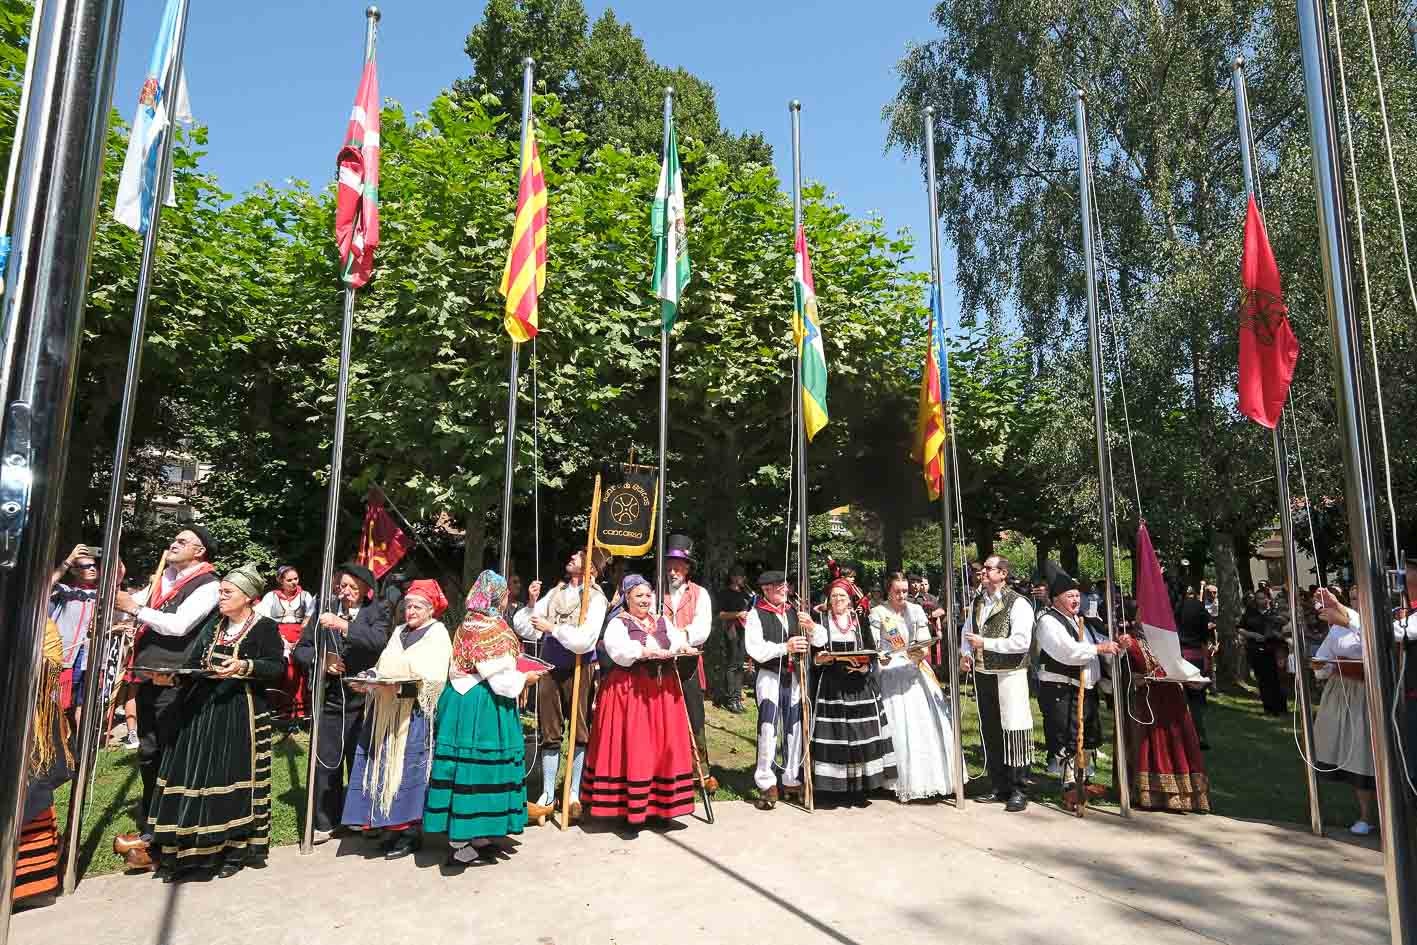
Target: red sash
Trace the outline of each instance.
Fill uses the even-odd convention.
[[[151,594],[146,606],[156,611],[176,597],[181,590],[194,579],[205,574],[214,573],[215,569],[210,563],[204,562],[174,582],[171,588],[165,591],[162,589],[160,579],[156,590]],[[140,624],[134,634],[133,647],[133,653],[137,652],[142,639],[147,630],[147,624]]]

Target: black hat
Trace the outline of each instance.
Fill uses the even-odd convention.
[[[759,587],[785,583],[787,580],[787,576],[783,571],[777,570],[768,570],[760,574],[756,583]]]
[[[1069,591],[1080,589],[1079,582],[1060,568],[1053,575],[1048,586],[1050,597],[1056,597]]]
[[[370,590],[374,589],[376,585],[376,580],[371,570],[366,567],[355,562],[346,562],[336,569],[337,574],[345,574],[361,582]]]
[[[183,530],[193,533],[198,539],[205,549],[205,561],[212,562],[219,555],[218,546],[211,534],[204,526],[193,523],[184,526]]]
[[[683,560],[692,565],[696,563],[693,554],[693,542],[688,536],[676,534],[667,536],[665,558],[667,560]]]

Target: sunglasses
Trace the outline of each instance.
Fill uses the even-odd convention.
[[[97,562],[90,561],[88,562],[75,562],[73,566],[75,570],[82,570],[97,569]]]

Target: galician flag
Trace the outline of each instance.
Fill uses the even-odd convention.
[[[799,225],[796,235],[795,270],[795,305],[794,334],[798,350],[801,368],[803,415],[806,436],[809,442],[828,421],[827,404],[827,369],[823,339],[817,320],[817,305],[815,288],[804,228]]]
[[[653,281],[656,296],[662,300],[662,323],[664,331],[671,331],[676,321],[680,295],[690,278],[691,266],[687,246],[683,182],[677,150],[677,133],[671,123],[652,211],[652,230],[657,245]]]
[[[932,283],[930,296],[931,334],[923,369],[917,409],[916,438],[912,458],[921,464],[930,499],[938,500],[942,494],[944,477],[944,452],[947,435],[946,416],[949,397],[949,382],[942,309],[939,298]]]
[[[180,0],[168,0],[160,24],[147,75],[141,90],[138,106],[131,128],[129,142],[115,203],[114,219],[143,235],[148,231],[159,186],[163,187],[165,205],[176,206],[175,195],[171,177],[160,185],[156,178],[167,130],[174,121],[190,124],[192,120],[185,76],[175,77],[178,40],[177,31]]]
[[[547,192],[531,123],[527,123],[522,142],[518,201],[513,233],[500,290],[506,301],[504,321],[506,329],[515,342],[521,343],[531,340],[539,331],[538,300],[545,287],[547,252]]]
[[[365,64],[348,126],[346,141],[337,158],[339,176],[336,212],[336,237],[340,260],[341,278],[347,286],[357,289],[365,285],[372,274],[375,249],[379,242],[379,192],[381,107],[375,58],[371,49]]]

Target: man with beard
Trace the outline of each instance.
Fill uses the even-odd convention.
[[[694,563],[692,540],[683,535],[670,535],[666,540],[665,565],[667,587],[662,597],[662,615],[675,627],[685,632],[688,646],[702,650],[712,631],[712,610],[709,592],[704,588],[688,579]],[[710,773],[705,732],[704,674],[703,659],[701,655],[677,658],[677,663],[690,725],[704,778],[704,788],[711,793],[717,790],[718,782]]]
[[[1086,783],[1087,758],[1076,758],[1079,738],[1077,711],[1079,687],[1083,687],[1083,747],[1086,752],[1094,752],[1102,744],[1097,682],[1101,677],[1100,657],[1115,655],[1119,650],[1118,644],[1109,640],[1092,643],[1080,612],[1081,594],[1078,582],[1059,568],[1049,584],[1052,605],[1038,619],[1035,630],[1040,645],[1041,665],[1039,676],[1040,704],[1053,715],[1054,731],[1062,734],[1062,745],[1055,760],[1060,771],[1065,804],[1073,807],[1080,800],[1075,794],[1080,782]]]
[[[577,550],[567,556],[563,579],[543,598],[541,581],[533,581],[528,588],[528,604],[516,613],[513,624],[520,638],[541,645],[540,657],[553,667],[538,679],[536,687],[538,734],[543,787],[536,801],[527,803],[528,817],[540,820],[554,812],[563,738],[569,737],[575,740],[571,763],[570,810],[571,820],[580,818],[580,791],[586,748],[589,740],[593,653],[606,620],[607,600],[595,580],[610,561],[610,556],[598,548],[593,552],[589,574],[589,598],[584,620],[580,619],[585,551]],[[574,669],[578,659],[582,666],[575,732],[566,733],[573,699]]]
[[[310,617],[290,657],[313,682],[315,670],[317,631],[325,657],[325,681],[319,725],[318,758],[315,776],[314,843],[324,843],[339,829],[344,802],[346,771],[352,771],[366,694],[353,688],[347,680],[375,665],[389,640],[392,608],[385,599],[374,599],[375,578],[371,571],[360,564],[346,563],[336,570],[334,587],[336,612]]]
[[[780,769],[782,794],[800,797],[804,756],[801,702],[802,698],[796,662],[808,652],[815,625],[809,615],[789,606],[787,577],[783,571],[765,571],[758,579],[761,595],[745,621],[745,647],[757,666],[755,687],[758,709],[757,757],[754,780],[760,794],[755,804],[761,810],[773,809],[779,797],[779,771],[775,770],[779,737],[784,744],[784,756]]]

